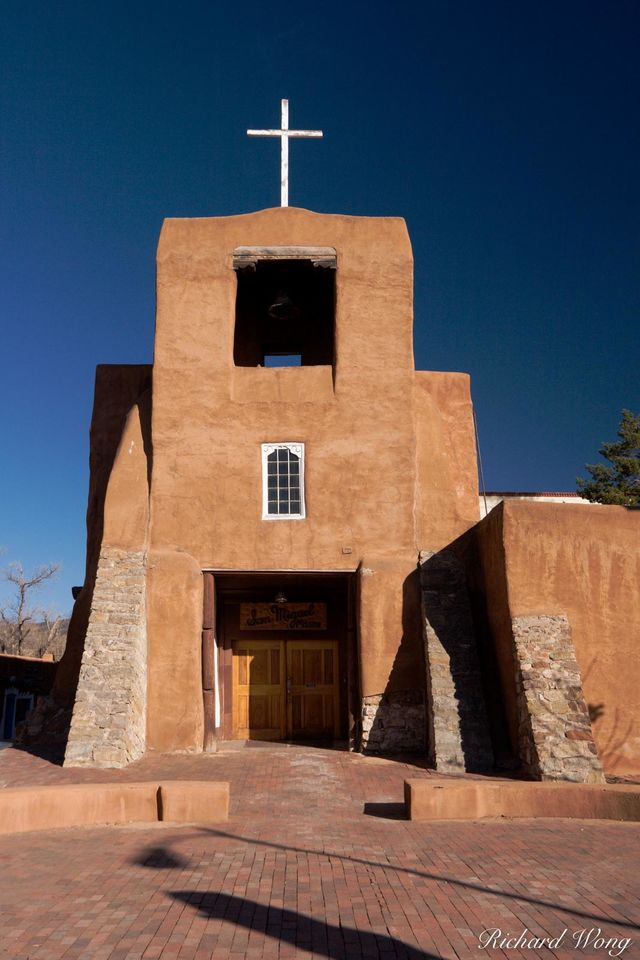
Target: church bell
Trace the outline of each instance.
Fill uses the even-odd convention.
[[[279,290],[275,299],[268,309],[268,314],[272,319],[279,320],[297,320],[300,316],[300,310],[294,303],[285,291]]]

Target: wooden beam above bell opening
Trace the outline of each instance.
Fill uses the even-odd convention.
[[[309,246],[276,246],[254,247],[243,246],[235,248],[233,252],[233,269],[255,268],[258,261],[303,260],[311,262],[314,266],[332,269],[337,269],[337,256],[335,248],[331,247]]]

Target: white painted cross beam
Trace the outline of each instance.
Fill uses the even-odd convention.
[[[289,104],[287,99],[281,99],[281,129],[256,130],[252,129],[247,130],[247,134],[251,136],[281,137],[281,207],[288,207],[289,154],[289,137],[308,138],[321,138],[324,132],[316,130],[289,130]]]

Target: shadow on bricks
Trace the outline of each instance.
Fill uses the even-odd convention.
[[[527,903],[535,907],[559,911],[579,920],[610,924],[612,918],[594,912],[584,911],[574,906],[568,907],[558,902],[525,894],[521,890],[512,892],[501,888],[488,886],[471,881],[458,879],[454,876],[393,864],[347,855],[321,848],[313,849],[261,839],[256,840],[242,834],[210,827],[194,827],[192,836],[208,834],[216,837],[239,841],[246,844],[306,856],[315,856],[329,861],[336,860],[375,869],[390,870],[397,874],[406,874],[469,891],[477,894],[493,896],[501,900],[512,900],[519,903]],[[164,869],[174,855],[170,846],[148,848],[130,862],[153,869]],[[615,923],[616,927],[640,930],[640,925],[617,917]],[[429,958],[431,954],[418,952],[407,955],[413,960]],[[193,891],[191,900],[184,902],[196,903],[199,892]],[[180,867],[186,866],[178,853],[175,864]],[[233,917],[224,915],[226,919],[235,921]],[[362,956],[378,956],[374,953]],[[254,906],[264,909],[259,903]],[[335,954],[328,954],[332,959]]]
[[[292,910],[262,904],[255,901],[222,892],[210,893],[183,890],[179,891],[167,891],[169,896],[196,910],[207,919],[220,919],[273,938],[279,942],[310,951],[317,957],[323,956],[332,960],[355,960],[362,958],[392,957],[398,960],[438,960],[437,955],[423,951],[387,935],[319,921]]]

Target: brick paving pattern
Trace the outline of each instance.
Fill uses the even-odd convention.
[[[449,823],[411,823],[401,819],[403,779],[431,774],[413,764],[308,747],[225,749],[214,756],[147,757],[123,771],[66,770],[18,750],[0,750],[0,785],[166,778],[228,779],[231,783],[231,818],[225,824],[75,829],[0,837],[0,957],[15,960],[260,960],[392,958],[569,958],[621,956],[640,959],[639,825],[588,821],[485,821]],[[558,948],[530,947],[478,950],[481,931],[498,927],[504,936],[557,937],[567,930]],[[584,929],[600,940],[616,939],[615,945],[580,948],[570,938]]]

